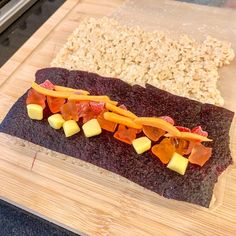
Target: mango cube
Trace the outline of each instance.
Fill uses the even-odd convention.
[[[27,112],[29,117],[34,120],[42,120],[43,118],[43,110],[42,106],[41,106],[37,104],[28,104],[27,107]]]
[[[69,121],[65,121],[63,124],[63,126],[64,132],[66,137],[69,137],[79,132],[80,131],[80,127],[78,125],[76,121],[72,120],[67,120]]]
[[[83,125],[82,128],[86,137],[88,138],[94,136],[101,134],[102,130],[98,121],[96,120],[98,119],[92,119],[90,120]]]
[[[143,153],[151,148],[151,140],[150,140],[145,136],[143,137],[138,138],[134,140],[133,140],[132,144],[135,150],[138,154],[142,154]]]
[[[48,121],[50,126],[55,129],[60,129],[63,125],[65,121],[62,116],[61,114],[55,114],[51,115],[49,118],[48,116]]]
[[[182,175],[184,175],[188,165],[188,159],[179,154],[175,152],[172,157],[170,161],[167,166],[167,168],[168,168]]]

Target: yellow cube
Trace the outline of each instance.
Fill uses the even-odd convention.
[[[135,150],[138,154],[142,154],[143,153],[151,148],[151,140],[150,140],[145,136],[143,137],[138,138],[134,140],[133,140],[132,144]]]
[[[182,175],[184,175],[188,165],[188,159],[179,154],[175,152],[172,157],[170,161],[167,166],[167,168],[168,168]]]
[[[83,125],[82,128],[86,137],[88,138],[94,136],[101,134],[102,130],[99,123],[98,123],[97,119],[92,119],[90,120]]]
[[[43,110],[42,106],[41,106],[37,104],[28,104],[27,107],[27,112],[29,117],[34,120],[42,120],[43,118]]]
[[[65,121],[62,116],[61,114],[55,114],[51,115],[49,118],[48,116],[48,121],[50,126],[55,129],[60,129],[63,125]]]
[[[64,132],[66,137],[69,137],[79,132],[80,131],[80,127],[78,125],[76,121],[72,120],[67,120],[69,121],[65,121],[63,124],[63,126]]]

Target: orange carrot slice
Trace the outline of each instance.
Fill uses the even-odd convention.
[[[117,114],[112,112],[105,112],[104,115],[105,120],[111,121],[116,123],[126,125],[124,126],[130,127],[136,129],[141,129],[142,127],[142,125],[136,123],[131,119],[127,117],[120,115]]]
[[[206,147],[200,143],[196,143],[198,144],[195,144],[191,153],[189,157],[188,158],[190,163],[195,164],[196,164],[202,167],[209,159],[211,157],[212,153],[212,148]]]
[[[188,140],[197,140],[202,142],[205,141],[212,141],[212,140],[204,136],[202,136],[198,134],[187,132],[180,132],[180,134],[178,135],[171,134],[169,133],[170,134],[165,134],[166,137],[176,137]]]
[[[73,92],[63,91],[65,92],[61,91],[55,91],[48,89],[45,88],[41,86],[34,82],[33,81],[32,88],[34,89],[39,93],[44,95],[53,97],[62,98],[68,98],[72,93]]]
[[[47,89],[41,86],[34,82],[33,81],[32,88],[35,89],[38,93],[53,97],[64,98],[68,98],[68,100],[81,101],[90,101],[105,102],[109,102],[115,105],[119,102],[111,101],[108,96],[97,96],[83,95],[73,94],[73,92],[69,91],[55,91]]]
[[[158,157],[163,164],[167,164],[169,162],[175,151],[175,147],[174,146],[170,140],[171,139],[165,138],[160,143],[153,146],[151,150],[154,155]]]
[[[139,117],[134,120],[134,122],[141,125],[145,125],[154,127],[159,128],[171,134],[176,135],[180,135],[180,131],[168,122],[163,119],[154,117]]]
[[[77,92],[82,94],[83,95],[88,95],[89,93],[88,91],[79,89],[75,89],[67,87],[55,85],[54,88],[56,91],[65,91],[70,92],[77,93]]]
[[[115,105],[119,103],[115,101],[111,101],[109,97],[107,96],[95,96],[85,95],[71,94],[68,98],[68,100],[81,101],[89,101],[102,102],[106,102],[111,103]]]
[[[117,125],[118,124],[111,121],[105,120],[103,115],[105,115],[103,114],[107,111],[104,111],[102,112],[98,115],[97,120],[99,123],[102,129],[106,130],[110,132],[114,132],[116,129]]]
[[[132,119],[134,119],[138,117],[133,113],[127,110],[116,106],[110,103],[106,103],[106,106],[105,104],[106,109],[115,113],[128,117]]]
[[[151,140],[154,141],[158,141],[166,132],[163,130],[155,127],[143,125],[143,131],[146,136]]]

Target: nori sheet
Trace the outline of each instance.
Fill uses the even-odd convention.
[[[197,204],[205,207],[209,207],[213,192],[214,185],[217,181],[218,177],[232,162],[229,146],[229,131],[234,113],[224,108],[202,103],[182,97],[171,94],[147,84],[145,89],[138,85],[132,86],[118,79],[103,77],[96,74],[82,71],[70,71],[60,68],[45,68],[36,72],[36,82],[41,83],[48,79],[53,83],[59,85],[88,90],[91,94],[100,95],[108,95],[114,100],[118,101],[139,116],[157,116],[168,115],[174,118],[176,125],[186,126],[190,128],[200,125],[208,132],[213,141],[204,145],[213,147],[213,154],[209,161],[202,167],[190,163],[184,176],[170,170],[160,162],[158,158],[153,157],[150,151],[140,155],[136,154],[132,146],[121,142],[113,138],[113,134],[104,130],[101,135],[87,139],[82,132],[69,138],[65,138],[63,130],[54,130],[48,124],[46,117],[50,114],[47,110],[45,113],[45,119],[42,121],[35,121],[28,118],[25,104],[27,92],[14,104],[0,126],[0,131],[20,138],[53,150],[88,162],[120,175],[140,185],[165,197]]]

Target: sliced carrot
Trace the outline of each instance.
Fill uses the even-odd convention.
[[[134,122],[141,125],[145,125],[154,127],[159,128],[171,134],[176,135],[180,135],[180,131],[168,122],[163,119],[154,117],[139,117],[134,120]]]
[[[160,138],[161,137],[166,133],[164,130],[154,127],[150,126],[147,126],[143,125],[143,131],[146,136],[151,140],[154,141],[158,141]]]
[[[171,134],[169,133],[164,135],[167,137],[176,137],[188,140],[197,140],[202,142],[205,141],[211,141],[213,140],[206,138],[208,137],[202,136],[198,134],[187,132],[180,132],[180,134],[178,135]]]
[[[196,164],[202,167],[209,159],[211,157],[212,153],[212,148],[206,147],[200,143],[197,143],[199,144],[194,145],[193,149],[189,157],[188,158],[190,163],[195,164]]]
[[[68,100],[81,101],[89,101],[102,102],[106,102],[111,103],[115,105],[119,103],[115,101],[111,101],[109,97],[107,96],[95,96],[85,95],[71,94],[68,98]]]
[[[72,93],[73,92],[63,91],[65,92],[61,91],[55,91],[48,89],[45,88],[41,86],[34,82],[33,81],[32,88],[35,90],[39,93],[44,95],[53,97],[62,98],[68,98]]]
[[[124,142],[128,144],[132,144],[132,141],[135,140],[137,132],[137,130],[132,128],[127,128],[123,125],[120,124],[118,127],[118,130],[115,132],[114,137],[115,138],[119,140],[120,141]]]
[[[106,106],[106,109],[115,113],[128,117],[132,119],[134,119],[138,117],[133,113],[127,110],[120,107],[118,107],[110,103],[106,103],[105,108]]]
[[[169,162],[175,151],[175,147],[174,146],[170,140],[171,139],[165,138],[160,143],[153,146],[151,150],[154,155],[158,157],[163,164],[167,164]]]
[[[116,123],[126,125],[124,126],[130,127],[136,129],[141,129],[142,127],[142,125],[136,123],[131,119],[127,117],[120,115],[117,114],[112,112],[105,112],[104,115],[105,120],[108,120]]]
[[[88,91],[79,89],[75,89],[67,87],[55,85],[54,88],[56,91],[64,91],[76,93],[79,93],[83,95],[88,95],[89,93]]]
[[[101,112],[98,116],[97,119],[102,129],[106,130],[110,132],[114,132],[116,129],[117,125],[118,124],[111,121],[105,120],[103,116],[106,111]]]

